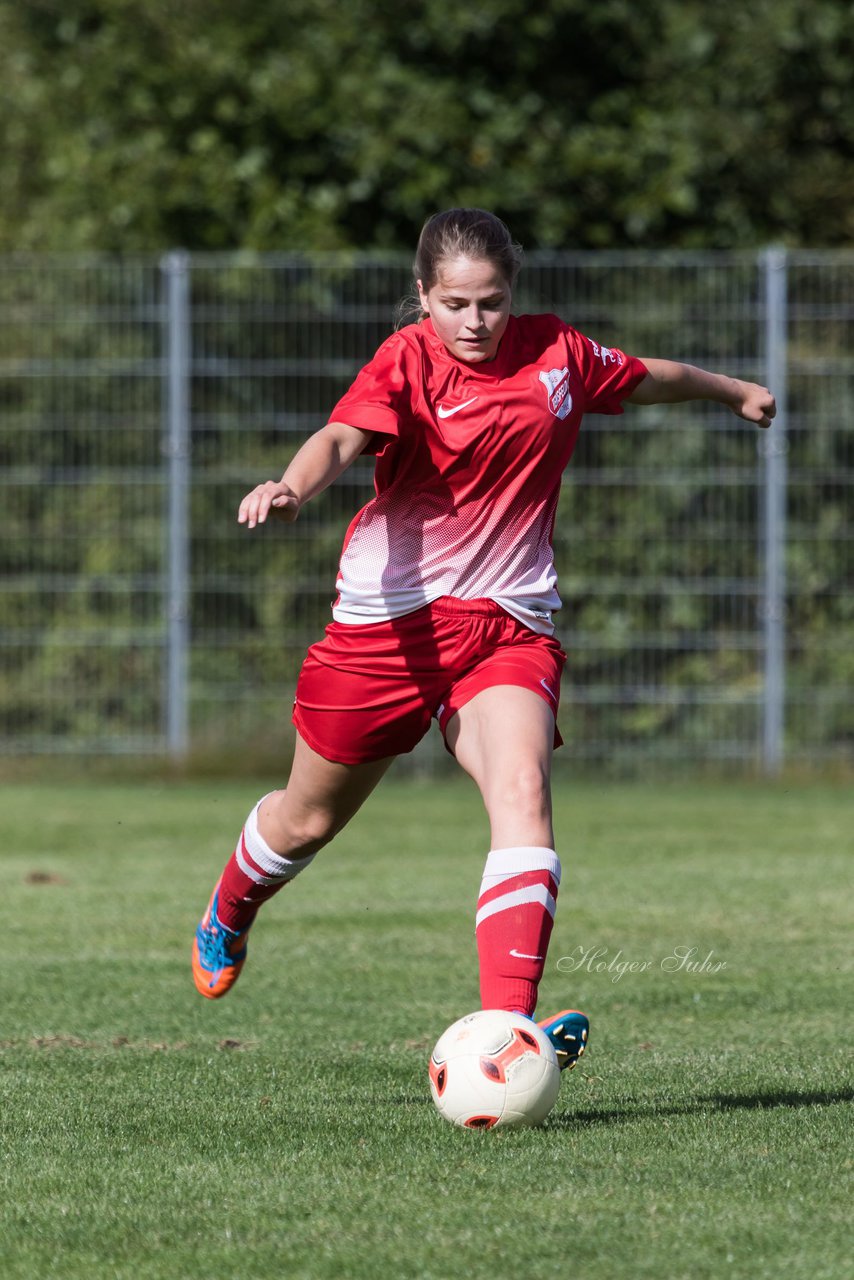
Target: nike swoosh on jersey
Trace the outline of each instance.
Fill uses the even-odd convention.
[[[535,961],[539,961],[543,959],[543,956],[539,955],[533,955],[522,953],[514,948],[510,950],[509,954],[515,957],[529,959]]]
[[[460,404],[447,408],[441,405],[437,406],[437,412],[439,417],[443,419],[451,416],[473,403],[479,398],[476,396]]]

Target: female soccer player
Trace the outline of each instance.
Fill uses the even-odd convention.
[[[533,1015],[553,923],[561,871],[551,820],[550,770],[564,653],[554,635],[553,613],[560,605],[550,542],[560,485],[585,412],[621,414],[623,405],[710,399],[759,427],[768,427],[776,406],[767,388],[671,361],[635,358],[590,340],[554,315],[511,315],[512,294],[522,253],[499,218],[483,210],[457,208],[432,216],[423,228],[413,268],[422,316],[387,339],[333,410],[329,422],[300,449],[280,480],[259,484],[240,504],[238,520],[252,529],[272,515],[289,522],[363,453],[376,455],[376,495],[354,518],[345,537],[332,620],[324,639],[310,647],[299,678],[294,711],[297,744],[287,787],[263,797],[250,814],[198,928],[193,948],[193,977],[201,995],[217,999],[231,988],[245,962],[248,932],[260,905],[300,873],[357,811],[398,754],[413,750],[435,717],[448,749],[481,790],[492,838],[477,902],[476,926],[482,1006]],[[586,1045],[589,1020],[577,1010],[566,1010],[542,1022],[564,1067],[575,1066]]]

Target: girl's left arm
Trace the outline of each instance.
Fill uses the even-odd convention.
[[[726,405],[736,415],[763,428],[769,427],[776,412],[774,395],[765,387],[725,375],[712,373],[691,365],[666,360],[643,358],[641,362],[647,367],[647,375],[626,399],[627,403],[642,404],[674,403],[700,399],[712,400]]]

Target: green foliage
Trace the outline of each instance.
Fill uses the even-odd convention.
[[[213,0],[30,0],[28,4],[0,3],[0,247],[151,249],[177,244],[193,248],[410,247],[427,212],[458,202],[496,208],[527,246],[745,246],[777,238],[791,244],[836,245],[854,238],[854,102],[850,93],[854,25],[850,0],[761,0],[735,9],[706,0],[600,0],[595,5],[578,0],[493,0],[478,6],[449,5],[443,0],[401,6],[386,0]]]

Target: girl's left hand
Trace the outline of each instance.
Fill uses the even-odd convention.
[[[768,428],[776,414],[776,405],[774,397],[768,388],[736,379],[737,393],[730,407],[737,416],[762,428]]]

